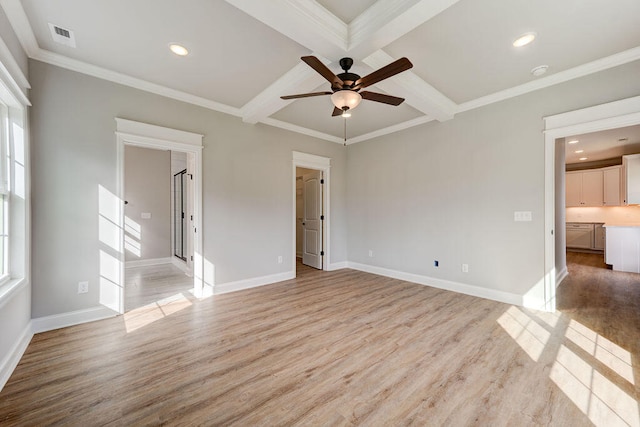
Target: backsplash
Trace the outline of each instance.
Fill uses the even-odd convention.
[[[587,222],[616,223],[620,224],[627,223],[640,223],[640,206],[623,206],[619,207],[576,207],[566,208],[566,222]]]

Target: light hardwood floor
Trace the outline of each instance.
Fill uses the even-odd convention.
[[[602,296],[603,282],[599,279],[592,283],[593,290],[582,290],[583,284],[599,274],[578,263],[570,264],[571,276],[559,288],[561,312],[544,313],[351,270],[324,272],[302,267],[295,280],[205,299],[174,298],[161,303],[153,313],[137,313],[36,335],[0,396],[0,425],[239,425],[449,425],[527,426],[640,425],[640,350],[639,346],[640,284],[636,276],[622,275],[615,295]],[[584,309],[571,302],[578,297],[588,305]],[[605,303],[592,300],[601,297],[609,301]]]
[[[125,312],[140,308],[164,299],[173,297],[177,294],[188,294],[193,288],[193,278],[188,276],[181,270],[172,264],[163,264],[161,265],[138,267],[133,267],[125,269]]]

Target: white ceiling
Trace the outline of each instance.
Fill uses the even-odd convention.
[[[246,123],[263,123],[337,142],[343,142],[344,119],[330,116],[333,108],[328,96],[282,101],[280,95],[329,90],[329,83],[299,59],[302,55],[316,55],[336,73],[340,73],[339,59],[347,55],[355,60],[352,71],[363,76],[405,55],[413,62],[415,68],[374,85],[370,90],[407,98],[399,108],[364,100],[346,123],[349,144],[428,122],[451,120],[458,113],[640,59],[640,0],[562,0],[269,0],[193,0],[186,2],[164,0],[0,0],[1,4],[29,56],[39,60],[241,117]],[[49,22],[75,32],[76,49],[53,42],[48,26]],[[517,36],[532,31],[538,34],[533,44],[517,49],[511,43]],[[182,43],[191,53],[186,57],[177,57],[167,49],[170,42]],[[542,64],[550,66],[548,73],[541,77],[531,76],[530,69]]]
[[[565,142],[577,140],[577,144],[565,144],[565,164],[581,163],[580,158],[586,157],[585,162],[589,162],[615,158],[629,154],[635,154],[640,153],[640,125],[637,125],[585,134],[573,135],[565,138]],[[576,151],[582,151],[577,154]]]

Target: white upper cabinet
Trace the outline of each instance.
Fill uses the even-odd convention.
[[[624,198],[621,190],[623,181],[622,170],[622,166],[613,166],[602,169],[603,175],[604,205],[605,206],[619,206],[624,204]]]
[[[575,171],[566,173],[566,207],[572,207],[603,206],[604,199],[603,176],[603,170],[595,170]]]
[[[626,203],[631,205],[640,204],[640,154],[623,156],[623,164],[626,171]]]

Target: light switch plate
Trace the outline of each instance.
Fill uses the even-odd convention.
[[[514,221],[519,222],[528,222],[532,221],[532,212],[530,211],[515,211],[514,214]]]
[[[142,212],[141,214],[141,218],[144,219],[151,219],[151,213],[146,212]]]

